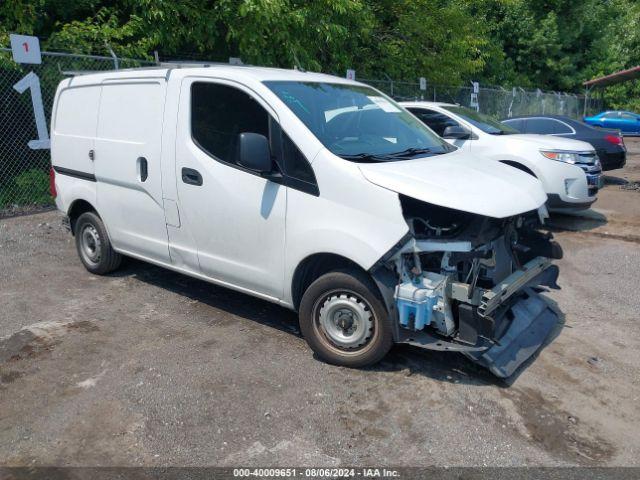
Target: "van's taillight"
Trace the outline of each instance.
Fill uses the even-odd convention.
[[[622,137],[615,135],[613,135],[609,134],[605,136],[605,140],[615,145],[623,145],[623,141]]]
[[[55,172],[53,167],[50,168],[49,176],[49,180],[50,192],[51,196],[55,199],[57,197],[57,193],[55,183]]]

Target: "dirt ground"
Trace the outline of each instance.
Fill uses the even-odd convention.
[[[544,350],[515,377],[503,383],[458,354],[429,352],[406,346],[395,347],[387,358],[373,369],[353,370],[326,365],[315,359],[300,336],[295,315],[277,306],[132,260],[122,271],[104,278],[87,274],[77,258],[71,236],[64,231],[56,211],[0,220],[0,465],[157,466],[161,465],[322,466],[344,465],[443,466],[597,465],[640,466],[640,296],[637,289],[640,266],[640,190],[622,181],[640,182],[640,140],[628,140],[629,160],[624,170],[612,171],[594,209],[577,216],[556,216],[551,221],[566,256],[560,262],[562,290],[547,295],[562,313],[562,322]]]

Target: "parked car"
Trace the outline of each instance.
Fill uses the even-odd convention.
[[[523,133],[530,134],[550,135],[584,141],[590,144],[595,148],[604,171],[622,168],[626,162],[626,149],[622,135],[616,130],[599,129],[565,116],[553,115],[540,115],[538,116],[518,116],[502,120],[503,123]]]
[[[320,358],[339,365],[358,367],[378,362],[395,342],[463,353],[500,376],[508,376],[541,345],[558,318],[533,288],[538,285],[555,286],[558,271],[551,259],[561,257],[561,249],[539,227],[546,214],[546,196],[539,182],[523,172],[451,147],[390,98],[365,84],[327,75],[275,69],[236,66],[184,67],[91,73],[62,81],[57,90],[51,120],[52,185],[57,207],[66,215],[81,261],[89,272],[106,275],[119,267],[123,254],[279,304],[298,312],[302,334]]]
[[[474,155],[492,159],[524,171],[540,180],[548,197],[547,206],[553,211],[580,210],[589,208],[597,199],[597,193],[602,181],[601,176],[602,171],[598,157],[593,147],[589,144],[581,141],[538,135],[526,135],[488,116],[458,105],[432,102],[403,102],[402,105],[415,115],[430,128],[448,142]]]
[[[585,123],[598,127],[620,130],[623,134],[629,134],[636,135],[640,134],[640,114],[624,111],[606,111],[590,117],[586,117],[583,119]]]

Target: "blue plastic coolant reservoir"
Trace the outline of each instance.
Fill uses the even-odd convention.
[[[396,298],[399,315],[400,324],[405,327],[409,327],[411,318],[413,318],[413,330],[420,330],[432,323],[434,312],[434,307],[438,305],[438,300],[442,297],[446,280],[446,276],[430,272],[426,272],[416,281],[403,283],[396,287]]]

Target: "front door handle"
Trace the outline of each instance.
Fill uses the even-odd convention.
[[[183,167],[181,171],[182,180],[184,183],[197,186],[201,186],[203,184],[203,180],[201,174],[197,170]]]

